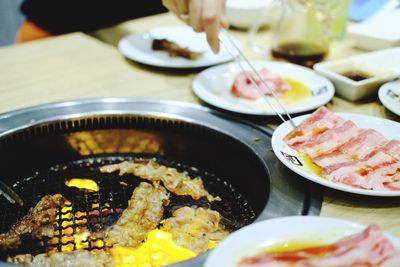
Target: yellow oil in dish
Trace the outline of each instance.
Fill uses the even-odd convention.
[[[97,192],[99,191],[99,187],[96,182],[91,179],[81,178],[73,178],[65,182],[65,185],[69,187],[74,187],[80,189]]]
[[[316,175],[321,176],[322,178],[321,173],[322,169],[312,161],[312,160],[309,156],[305,155],[300,155],[300,158],[302,162],[305,167],[306,168]]]
[[[322,246],[326,246],[327,244],[316,241],[301,241],[295,240],[297,241],[286,241],[275,243],[265,248],[262,252],[262,254],[276,254],[280,253],[291,252],[301,250],[318,247]]]
[[[280,98],[283,102],[288,104],[297,102],[311,96],[311,91],[309,87],[308,87],[304,84],[298,81],[288,78],[284,78],[284,79],[291,87],[291,89],[283,93],[280,97]]]
[[[137,248],[121,247],[113,247],[110,251],[116,267],[157,267],[182,261],[196,256],[197,254],[190,250],[175,244],[170,233],[157,229],[149,231],[147,239],[144,243]]]

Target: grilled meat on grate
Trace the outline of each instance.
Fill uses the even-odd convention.
[[[105,223],[109,218],[107,214],[111,208],[113,212],[123,207],[122,203],[115,202],[121,200],[126,204],[125,193],[113,194],[111,197],[103,192],[92,193],[81,190],[79,194],[74,196],[75,191],[65,192],[72,202],[65,200],[61,195],[49,196],[44,197],[38,204],[34,211],[41,206],[46,206],[41,201],[47,201],[49,206],[54,202],[53,197],[58,196],[63,199],[62,205],[58,206],[54,213],[52,226],[47,236],[52,238],[44,238],[41,246],[42,250],[37,250],[31,254],[14,254],[30,252],[25,250],[8,253],[7,261],[32,267],[41,266],[49,267],[70,266],[84,266],[107,267],[116,265],[114,256],[110,254],[110,248],[123,247],[137,249],[145,240],[149,231],[159,228],[172,234],[173,241],[178,245],[185,247],[199,253],[205,252],[229,234],[220,223],[221,215],[216,211],[203,208],[190,208],[191,205],[209,203],[206,198],[196,201],[202,197],[212,197],[204,188],[202,179],[198,177],[192,179],[184,172],[178,172],[177,169],[164,166],[152,160],[144,160],[140,159],[102,167],[111,172],[110,166],[124,174],[134,165],[135,175],[150,182],[143,182],[135,186],[127,207],[122,213],[118,220],[109,221],[114,224]],[[107,184],[113,182],[117,187],[121,184],[101,173],[106,178],[100,177],[103,191]],[[165,207],[171,202],[176,207],[188,206],[174,210],[172,217],[160,221],[170,214],[170,208]],[[56,169],[69,170],[68,177],[74,177],[76,173],[74,167]],[[194,201],[187,197],[181,197],[175,198],[175,192],[179,192],[183,195],[190,195]],[[93,170],[97,172],[98,168],[105,163],[99,163]],[[102,227],[97,231],[95,226],[102,223]],[[125,177],[126,182],[127,187],[131,177]],[[215,202],[216,206],[223,202]],[[162,184],[170,186],[165,188]],[[110,206],[109,201],[113,201]],[[96,206],[95,210],[91,209]]]
[[[3,250],[15,249],[20,246],[22,237],[26,235],[30,235],[35,238],[40,239],[43,237],[53,237],[55,229],[54,227],[59,209],[64,205],[65,199],[61,194],[56,194],[54,195],[46,195],[37,203],[35,207],[30,209],[29,213],[18,222],[12,226],[8,232],[0,235],[0,249]]]
[[[174,241],[178,244],[197,253],[202,253],[215,246],[215,245],[229,234],[220,223],[221,216],[217,211],[201,208],[183,207],[173,211],[173,216],[161,222],[161,229],[172,234]]]
[[[139,186],[135,188],[126,210],[122,214],[114,226],[113,225],[107,235],[107,242],[108,242],[114,245],[135,247],[142,243],[149,231],[155,229],[159,224],[162,218],[164,210],[162,207],[169,204],[169,194],[165,188],[157,184],[153,186],[143,181]]]
[[[191,177],[184,173],[179,172],[174,168],[163,166],[152,160],[135,160],[131,161],[125,161],[121,163],[103,166],[100,169],[101,172],[106,173],[114,172],[119,170],[119,175],[123,175],[127,173],[132,174],[146,180],[154,182],[162,181],[164,186],[170,191],[177,195],[182,196],[188,195],[197,200],[204,196],[209,200],[207,201],[222,200],[218,197],[213,197],[204,187],[203,182],[199,176],[191,180]]]
[[[78,250],[68,253],[64,252],[60,252],[48,254],[39,254],[34,257],[30,254],[18,255],[14,257],[10,257],[7,261],[17,264],[22,264],[31,267],[79,267],[83,266],[88,267],[109,267],[114,266],[112,258],[105,251],[100,251],[95,253],[91,253],[85,250]]]

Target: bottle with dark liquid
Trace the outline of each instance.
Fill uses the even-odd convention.
[[[303,42],[284,43],[272,48],[271,52],[273,56],[277,59],[283,59],[293,63],[305,66],[310,68],[316,63],[321,62],[329,51],[324,47],[310,42],[301,41]]]
[[[330,0],[280,0],[282,13],[278,22],[273,29],[273,33],[271,51],[272,56],[277,59],[282,59],[290,62],[308,67],[312,67],[314,64],[323,60],[329,51],[330,18],[326,14],[325,4]]]

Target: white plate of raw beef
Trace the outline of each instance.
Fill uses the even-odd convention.
[[[236,63],[229,63],[216,66],[206,69],[197,75],[192,84],[192,88],[195,94],[206,103],[222,109],[238,113],[253,115],[276,115],[275,111],[266,103],[247,76],[252,75],[256,82],[261,88],[264,94],[278,112],[283,113],[278,104],[274,99],[262,80],[264,80],[276,94],[289,113],[299,113],[315,109],[320,106],[325,104],[331,100],[334,94],[334,86],[329,80],[310,69],[290,63],[265,61],[252,61],[251,63],[261,76],[261,80],[252,72],[250,67],[243,63],[241,64],[246,71],[245,74]]]
[[[300,175],[310,180],[325,186],[339,190],[358,194],[380,196],[400,196],[400,123],[385,119],[362,115],[346,113],[335,113],[322,106],[312,114],[297,117],[293,119],[297,126],[295,131],[289,122],[282,123],[275,131],[272,137],[272,147],[274,152],[283,164]]]
[[[284,217],[258,222],[242,228],[225,238],[210,254],[206,261],[204,267],[299,267],[311,266],[313,267],[374,266],[389,267],[400,266],[400,239],[383,233],[378,225],[367,226],[347,221],[330,218],[307,216],[294,216],[292,217]]]

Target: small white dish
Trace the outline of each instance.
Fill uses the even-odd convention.
[[[231,26],[241,29],[247,29],[252,27],[256,25],[263,26],[269,25],[273,22],[274,18],[277,13],[276,10],[270,10],[275,7],[272,6],[273,0],[227,0],[226,5],[226,16],[228,21]]]
[[[245,258],[253,256],[271,246],[278,243],[289,242],[291,241],[317,243],[324,244],[333,243],[343,238],[363,231],[366,227],[365,225],[337,219],[323,217],[309,216],[291,216],[267,220],[251,224],[233,233],[224,239],[216,248],[212,250],[203,267],[237,267],[239,262]],[[400,250],[400,240],[393,236],[385,234],[396,248]]]
[[[349,26],[348,31],[349,37],[353,39],[355,46],[363,49],[372,50],[384,49],[387,48],[400,45],[400,12],[398,0],[390,0],[372,17],[360,23],[354,24]]]
[[[383,50],[367,53],[340,60],[323,62],[314,65],[314,70],[328,78],[334,83],[336,93],[343,98],[354,101],[370,95],[374,93],[378,90],[379,86],[386,82],[393,80],[400,75],[400,48],[391,48]],[[362,73],[368,74],[368,78],[358,81],[353,80],[345,76],[344,74],[349,72]]]
[[[355,188],[347,185],[333,182],[326,179],[318,175],[307,167],[307,165],[303,163],[301,157],[298,152],[287,145],[284,141],[284,137],[294,129],[288,120],[287,122],[281,124],[274,132],[271,140],[273,151],[280,161],[290,169],[305,178],[314,182],[330,188],[356,194],[374,196],[391,197],[400,196],[400,191],[388,191],[368,190],[359,188]],[[385,119],[369,116],[346,113],[335,113],[343,118],[351,121],[361,128],[371,128],[381,133],[388,139],[395,139],[400,140],[400,123]],[[298,125],[310,116],[309,114],[297,117],[293,119],[296,125]]]
[[[118,48],[121,53],[126,57],[134,61],[144,64],[158,67],[171,68],[197,68],[210,66],[230,61],[232,60],[232,56],[226,51],[225,47],[221,45],[219,54],[214,54],[209,47],[204,33],[195,33],[190,26],[172,26],[167,27],[154,28],[146,32],[132,34],[124,37],[119,41]],[[202,53],[201,57],[195,60],[192,60],[180,57],[170,57],[166,51],[156,51],[152,50],[152,42],[154,38],[161,39],[165,38],[175,43],[184,48],[188,48],[194,52],[198,52]],[[239,41],[234,40],[236,44],[240,47]],[[233,47],[229,47],[232,52],[236,51]],[[228,41],[223,42],[228,45],[230,45]],[[222,34],[220,38],[225,38]]]
[[[197,96],[205,102],[216,107],[233,112],[251,115],[268,115],[266,116],[276,115],[272,108],[261,98],[254,100],[250,100],[234,96],[231,92],[231,88],[236,76],[242,71],[235,62],[212,67],[200,72],[192,82],[192,89]],[[258,70],[265,68],[281,76],[301,83],[310,89],[309,95],[297,101],[293,101],[289,103],[282,102],[289,113],[299,113],[315,109],[325,104],[331,100],[334,94],[334,88],[332,83],[327,79],[319,75],[310,69],[297,65],[283,62],[261,61],[251,61],[252,65]],[[280,110],[278,105],[274,101],[272,97],[268,97],[277,109]],[[250,72],[250,68],[243,63],[243,67]]]
[[[400,80],[396,80],[396,81],[386,83],[380,87],[378,94],[381,102],[385,107],[395,114],[399,116],[400,116]]]

